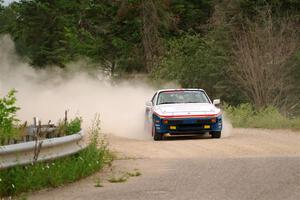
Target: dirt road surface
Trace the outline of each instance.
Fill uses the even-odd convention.
[[[189,138],[173,138],[166,141],[155,142],[150,140],[138,140],[122,138],[113,136],[109,137],[111,148],[117,151],[120,159],[116,160],[111,168],[80,181],[63,187],[36,192],[30,195],[28,199],[71,199],[130,200],[195,200],[221,200],[300,200],[300,133],[284,130],[234,129],[230,137],[219,139],[210,139],[206,136]],[[137,177],[130,177],[125,183],[111,183],[107,181],[112,174],[123,174],[137,170],[143,174]],[[98,179],[104,187],[94,187]]]

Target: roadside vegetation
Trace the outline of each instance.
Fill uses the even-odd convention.
[[[125,182],[131,177],[137,177],[142,175],[141,172],[138,171],[138,169],[134,169],[133,171],[129,172],[122,172],[118,174],[113,174],[109,177],[108,181],[111,183],[120,183]]]
[[[22,123],[17,117],[17,111],[21,109],[16,106],[17,100],[15,95],[17,91],[13,89],[13,90],[9,91],[7,95],[3,97],[0,96],[0,145],[4,145],[18,143],[34,139],[33,133],[30,138],[29,136],[30,129],[35,127],[29,126],[27,122]],[[36,128],[41,131],[34,133],[41,139],[45,138],[44,139],[48,138],[64,136],[65,135],[69,135],[77,133],[81,130],[81,126],[82,120],[80,117],[76,117],[73,119],[68,120],[66,116],[64,120],[60,120],[57,125],[50,123],[52,121],[45,125],[40,124],[36,124]],[[42,131],[45,127],[46,132]],[[53,131],[49,131],[51,127]]]
[[[16,104],[16,100],[15,96],[16,90],[12,90],[4,97],[2,99],[0,95],[0,145],[2,145],[8,140],[12,138],[17,138],[20,136],[19,131],[17,127],[17,124],[19,121],[16,116],[16,113],[20,108],[15,105]]]
[[[82,58],[88,62],[88,70],[102,72],[113,80],[117,81],[124,78],[130,78],[137,74],[144,74],[155,86],[160,87],[165,83],[171,82],[184,87],[204,88],[212,98],[218,98],[239,109],[245,103],[250,104],[255,113],[270,113],[270,106],[276,108],[282,116],[300,116],[300,38],[299,27],[300,17],[299,13],[300,1],[290,0],[283,1],[273,0],[230,0],[226,1],[204,0],[178,0],[166,1],[162,0],[86,1],[71,1],[67,0],[55,1],[36,0],[28,1],[24,0],[16,1],[7,6],[0,0],[0,35],[10,35],[15,44],[17,54],[28,61],[36,69],[50,69],[56,66],[65,69],[67,64]],[[289,127],[288,124],[294,127],[293,123],[284,123],[272,126],[268,123],[254,124],[253,119],[249,126],[265,127]],[[272,111],[278,119],[279,113]],[[10,134],[14,134],[14,130],[10,130]]]
[[[258,111],[252,106],[249,104],[242,104],[236,107],[230,106],[225,107],[226,116],[231,120],[233,127],[251,128],[255,128],[278,129],[295,129],[300,130],[300,117],[290,117],[282,115],[275,107],[270,106],[265,108]]]
[[[89,131],[90,141],[88,147],[76,154],[56,160],[47,162],[36,163],[29,165],[12,167],[8,169],[0,170],[0,197],[11,196],[17,195],[25,192],[37,190],[48,187],[56,187],[73,182],[79,179],[90,175],[93,173],[98,171],[103,168],[106,164],[110,164],[112,161],[112,157],[108,149],[107,144],[100,131],[99,122],[99,118],[95,118],[95,122]],[[97,185],[100,187],[100,181]]]

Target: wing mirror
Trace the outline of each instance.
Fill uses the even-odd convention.
[[[148,107],[151,107],[152,106],[152,102],[150,101],[148,101],[144,104]]]
[[[220,99],[214,99],[213,102],[214,105],[219,105],[220,103]]]

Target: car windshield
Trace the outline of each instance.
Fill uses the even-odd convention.
[[[209,100],[204,92],[199,90],[180,90],[176,91],[168,91],[160,92],[158,98],[158,105],[163,104],[168,104],[187,103],[209,103]]]

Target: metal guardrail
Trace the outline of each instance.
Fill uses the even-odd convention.
[[[33,141],[10,145],[0,146],[0,169],[2,169],[18,165],[22,165],[32,163],[36,161],[41,161],[50,160],[73,154],[87,147],[83,141],[83,136],[85,132],[81,131],[79,133],[66,136],[48,139],[38,140],[37,142]],[[39,151],[37,157],[36,154],[37,146],[40,146]]]

